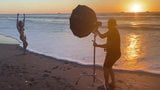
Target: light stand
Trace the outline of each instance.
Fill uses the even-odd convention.
[[[94,45],[93,52],[93,73],[91,74],[80,74],[80,76],[76,82],[76,86],[79,82],[80,80],[83,76],[89,76],[93,77],[93,81],[92,84],[94,87],[94,83],[97,81],[95,80],[99,80],[102,84],[103,83],[103,84],[105,88],[105,90],[106,90],[106,89],[105,85],[102,80],[96,77],[96,67],[95,62],[96,56],[95,58],[96,54],[96,47]],[[93,43],[97,42],[96,41],[96,36],[98,35],[94,34],[94,38]]]

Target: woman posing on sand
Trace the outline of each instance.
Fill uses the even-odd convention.
[[[107,38],[107,43],[102,45],[97,45],[99,44],[94,43],[94,46],[99,47],[106,49],[107,53],[106,54],[104,65],[103,67],[104,71],[104,75],[106,88],[112,87],[113,89],[115,82],[114,74],[112,68],[112,67],[116,61],[120,58],[121,54],[120,45],[120,35],[116,27],[117,24],[115,19],[111,18],[110,20],[109,18],[108,25],[108,30],[109,28],[108,32],[107,32],[103,34],[102,34],[97,30],[96,34],[97,33],[101,38]],[[110,84],[109,81],[109,75],[111,76],[111,80],[112,80]]]
[[[19,14],[17,14],[17,25],[16,23],[17,29],[20,35],[20,39],[23,43],[23,47],[24,51],[23,54],[26,54],[26,49],[28,45],[28,44],[26,40],[26,36],[24,31],[25,29],[24,30],[25,22],[25,14],[23,14],[24,18],[23,17],[23,21],[19,21]]]

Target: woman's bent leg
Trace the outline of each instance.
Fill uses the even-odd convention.
[[[28,45],[27,41],[24,41],[23,44],[24,54],[26,54],[26,49]]]
[[[111,82],[110,84],[113,88],[115,85],[115,76],[112,68],[109,69],[109,70],[111,78]]]
[[[108,68],[104,66],[103,68],[104,72],[105,84],[106,88],[109,88],[109,68]]]

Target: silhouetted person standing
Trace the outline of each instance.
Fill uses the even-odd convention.
[[[23,17],[23,21],[19,21],[19,14],[17,14],[17,25],[16,23],[17,29],[20,35],[20,39],[23,43],[23,47],[24,51],[23,54],[26,54],[26,49],[28,45],[28,42],[26,40],[26,36],[24,31],[25,31],[24,27],[25,25],[25,14],[23,14],[24,18]]]
[[[121,54],[120,45],[120,35],[116,27],[117,25],[116,20],[112,18],[108,20],[108,30],[109,28],[108,32],[107,32],[103,34],[101,34],[97,29],[97,34],[102,38],[107,38],[107,43],[105,44],[99,45],[95,43],[94,42],[94,46],[99,47],[106,49],[107,52],[106,55],[103,68],[104,72],[104,75],[106,88],[113,87],[114,87],[115,83],[115,79],[112,67],[116,61],[120,58]],[[111,76],[111,80],[112,80],[110,84],[109,81],[109,75]]]

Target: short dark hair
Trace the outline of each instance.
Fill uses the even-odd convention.
[[[108,25],[111,26],[116,26],[117,24],[116,20],[114,18],[110,18],[108,21]]]

